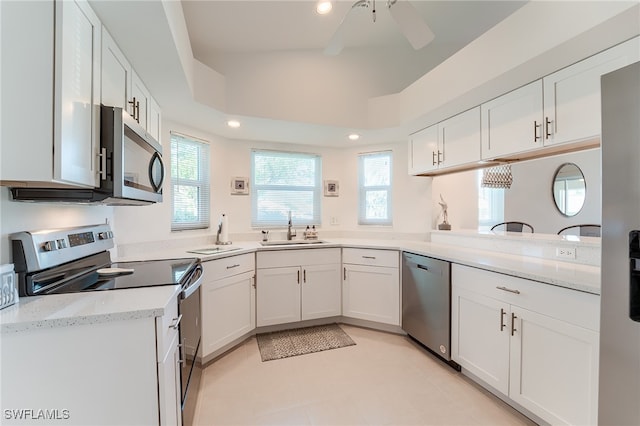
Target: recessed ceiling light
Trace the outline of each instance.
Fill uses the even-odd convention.
[[[229,120],[228,122],[227,120],[227,125],[232,128],[239,128],[240,126],[240,122],[236,120]]]
[[[318,14],[323,15],[329,13],[332,9],[332,2],[330,1],[319,1],[317,5],[316,10]]]
[[[355,133],[353,133],[348,135],[349,140],[354,141],[358,140],[360,137],[360,135]]]

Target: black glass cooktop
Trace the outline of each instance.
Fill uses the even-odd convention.
[[[33,285],[34,293],[39,294],[56,294],[89,291],[107,290],[181,284],[198,261],[194,257],[184,259],[172,259],[134,262],[120,262],[103,265],[97,268],[92,268],[86,272],[77,274],[72,278],[66,279],[59,283],[52,281],[51,277],[34,277]],[[133,271],[114,274],[109,268],[117,268]]]

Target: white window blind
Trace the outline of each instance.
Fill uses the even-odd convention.
[[[193,229],[208,228],[210,223],[210,203],[209,156],[210,148],[208,143],[183,135],[171,133],[171,166],[172,196],[172,213],[171,231]]]
[[[321,156],[313,154],[297,153],[274,151],[252,150],[252,189],[251,193],[252,205],[252,227],[266,227],[287,226],[289,210],[291,213],[294,226],[319,225],[321,221]]]
[[[359,200],[359,214],[358,223],[362,225],[392,225],[392,151],[385,151],[383,152],[360,154],[358,164]]]
[[[478,230],[490,230],[491,227],[496,224],[504,221],[505,193],[505,188],[498,188],[482,187],[483,170],[479,170],[477,174],[478,190]]]

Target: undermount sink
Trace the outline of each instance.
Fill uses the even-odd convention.
[[[231,247],[217,246],[215,247],[198,249],[194,250],[190,250],[186,252],[191,253],[193,253],[207,255],[211,255],[226,252],[232,251],[239,250],[242,248],[240,247]]]
[[[261,241],[261,245],[264,246],[289,245],[300,245],[319,244],[326,243],[321,240],[272,240],[270,241]]]

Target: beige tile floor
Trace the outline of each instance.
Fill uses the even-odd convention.
[[[195,422],[199,425],[533,425],[534,423],[445,364],[406,337],[347,325],[340,325],[357,344],[353,346],[262,363],[255,338],[249,339],[205,368],[199,395]]]

